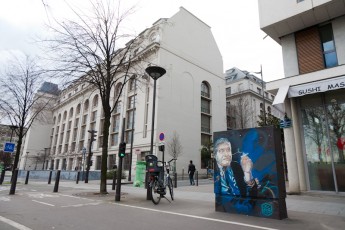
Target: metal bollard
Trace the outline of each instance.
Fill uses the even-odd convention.
[[[48,184],[51,184],[52,172],[53,171],[50,171],[48,180]]]
[[[12,182],[10,190],[9,195],[14,195],[15,193],[17,181],[18,173],[18,169],[15,169],[14,174],[12,176]]]
[[[113,178],[112,185],[112,190],[115,190],[116,180],[116,175],[117,169],[116,171],[114,170]]]
[[[57,171],[57,172],[55,180],[55,184],[53,192],[58,192],[59,183],[60,177],[60,172],[62,171],[58,170]]]
[[[28,183],[29,178],[30,170],[28,170],[26,176],[25,184],[27,185]]]
[[[174,188],[177,188],[177,174],[175,171],[174,176]]]
[[[5,174],[5,170],[4,168],[1,172],[0,180],[0,184],[1,186],[4,180]]]
[[[198,186],[198,171],[196,171],[196,186]]]
[[[78,184],[79,183],[80,171],[77,172],[76,184]]]

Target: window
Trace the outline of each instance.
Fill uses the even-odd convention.
[[[128,86],[128,91],[132,91],[135,90],[136,84],[136,80],[134,75],[129,81]]]
[[[210,133],[210,117],[205,115],[201,115],[201,131],[205,133]]]
[[[205,97],[209,98],[210,96],[209,88],[207,84],[204,82],[202,82],[201,87],[201,94],[204,98]]]
[[[89,102],[87,99],[84,104],[84,113],[87,113],[89,106]]]
[[[91,122],[95,122],[97,118],[97,111],[93,111],[91,115]]]
[[[120,122],[120,116],[118,115],[114,116],[113,115],[112,126],[112,132],[119,132]]]
[[[79,104],[77,105],[76,114],[80,114],[81,104]]]
[[[115,89],[115,93],[114,98],[115,96],[115,102],[116,100],[120,95],[122,88],[122,83],[120,83],[118,84],[117,85]]]
[[[63,121],[65,121],[67,117],[67,111],[65,111],[63,115]]]
[[[325,67],[328,68],[333,67],[338,65],[337,57],[336,53],[334,40],[333,37],[333,33],[331,24],[328,24],[319,28],[321,41],[322,45],[324,61]]]
[[[206,82],[202,82],[201,87],[201,142],[201,146],[205,146],[209,144],[211,140],[212,137],[211,132],[211,105],[212,101],[210,97],[210,85]],[[201,166],[204,168],[208,163],[209,159],[204,157],[200,152]],[[231,94],[231,89],[229,86],[226,90],[227,95]]]
[[[231,87],[227,87],[229,88],[226,88],[226,96],[230,96],[231,94]]]
[[[135,96],[132,96],[128,98],[128,105],[127,109],[133,109],[135,105],[134,106],[135,100]]]
[[[132,111],[128,111],[127,114],[127,124],[126,128],[128,129],[132,129],[133,126],[134,128],[134,123],[133,123],[135,119],[135,115],[134,110],[130,110]]]
[[[117,146],[118,144],[118,142],[119,134],[117,133],[113,134],[111,134],[111,146]]]
[[[261,93],[261,88],[257,88],[257,91],[260,95]]]
[[[98,105],[98,95],[95,95],[93,101],[92,105],[93,107],[97,107]]]
[[[303,2],[305,0],[297,0],[297,3]]]
[[[201,101],[201,112],[204,113],[210,114],[210,101],[206,100],[202,98]]]
[[[315,26],[295,33],[295,39],[297,54],[298,65],[300,74],[303,74],[312,72],[322,70],[326,68],[330,68],[338,65],[337,55],[334,40],[332,26],[331,24],[327,24],[322,26]]]
[[[72,118],[73,116],[73,106],[70,110],[69,114],[69,118]]]

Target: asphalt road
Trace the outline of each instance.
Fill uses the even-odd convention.
[[[155,205],[150,201],[146,200],[146,190],[142,188],[135,188],[130,185],[123,185],[121,192],[121,202],[115,202],[115,192],[108,186],[109,195],[98,195],[99,185],[90,183],[90,184],[67,182],[61,181],[58,193],[53,193],[54,184],[48,185],[44,182],[32,182],[28,185],[18,184],[15,195],[8,195],[9,185],[0,186],[0,230],[46,230],[50,229],[63,230],[93,230],[122,229],[159,230],[166,229],[179,230],[186,229],[190,230],[197,229],[225,229],[229,230],[256,229],[328,229],[344,229],[345,223],[344,217],[292,211],[288,212],[289,218],[284,220],[275,220],[216,212],[214,210],[214,197],[211,186],[206,185],[178,187],[175,191],[175,200],[171,202],[163,199],[159,205]]]

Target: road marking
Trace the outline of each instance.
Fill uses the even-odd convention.
[[[4,197],[0,197],[0,201],[10,201],[10,198]]]
[[[70,195],[60,194],[60,196],[62,196],[74,198],[85,200],[94,201],[96,200],[92,199],[80,197]]]
[[[89,203],[81,204],[69,205],[65,206],[61,206],[61,208],[74,207],[80,207],[84,206],[95,205],[93,206],[101,204],[101,202],[96,202],[94,203]]]
[[[10,225],[19,230],[32,230],[32,229],[18,223],[4,217],[0,216],[0,221],[1,221],[9,225]]]
[[[43,202],[37,201],[38,200],[33,200],[31,201],[35,202],[49,206],[53,206],[54,208],[55,205]]]
[[[256,225],[247,224],[239,222],[229,221],[212,218],[210,218],[198,216],[186,214],[173,212],[167,211],[159,210],[148,208],[136,206],[122,204],[118,204],[116,202],[115,205],[133,208],[145,210],[162,213],[170,214],[180,216],[188,217],[198,219],[206,220],[211,221],[218,222],[235,225],[253,228],[259,229],[270,230],[277,230],[279,229],[265,227]],[[115,203],[112,203],[110,204],[114,204]]]

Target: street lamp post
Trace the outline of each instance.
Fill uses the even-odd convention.
[[[259,74],[261,75],[262,87],[262,92],[263,108],[264,122],[264,126],[266,126],[267,125],[266,116],[265,102],[265,98],[264,83],[263,79],[262,64],[260,67],[260,72],[256,72],[254,73]]]
[[[25,171],[27,160],[27,159],[29,152],[26,152],[25,160],[24,165],[24,169]]]
[[[167,71],[163,68],[158,66],[150,66],[145,69],[145,70],[148,75],[154,80],[154,84],[153,101],[152,118],[151,137],[150,153],[153,154],[153,148],[154,130],[155,110],[156,91],[156,83],[157,79],[163,76],[166,72]]]
[[[156,89],[156,83],[157,79],[164,75],[166,72],[167,71],[163,68],[158,66],[150,66],[145,69],[145,70],[148,75],[154,80],[154,85],[153,100],[152,119],[151,135],[150,154],[153,154],[153,148],[154,130],[155,110]],[[148,200],[152,200],[152,197],[150,191],[149,186],[147,186],[147,195],[146,199]]]

